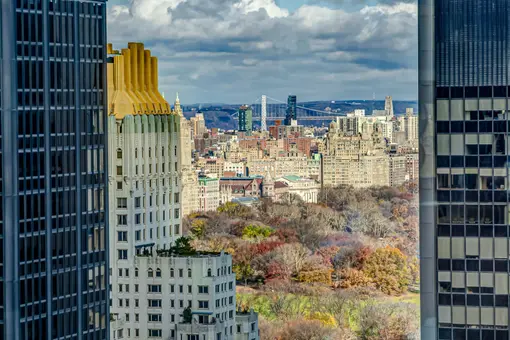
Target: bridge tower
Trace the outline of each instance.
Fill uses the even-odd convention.
[[[267,126],[266,122],[267,116],[267,99],[266,95],[262,95],[261,102],[261,131],[267,131]]]

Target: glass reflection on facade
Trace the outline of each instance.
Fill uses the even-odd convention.
[[[291,125],[292,120],[297,120],[297,97],[294,95],[290,95],[288,96],[286,114],[284,125]]]
[[[509,339],[509,203],[508,191],[510,175],[508,168],[510,122],[508,117],[510,88],[508,63],[510,59],[509,38],[510,3],[506,0],[427,0],[419,2],[420,88],[420,244],[422,291],[422,338],[443,340],[482,339]]]
[[[106,111],[105,61],[106,29],[106,0],[73,1],[41,0],[1,1],[0,26],[2,30],[1,54],[2,60],[0,106],[1,110],[0,129],[0,239],[2,243],[0,254],[0,338],[12,340],[27,339],[107,339],[108,317],[107,209],[106,204]]]

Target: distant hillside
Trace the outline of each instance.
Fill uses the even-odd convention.
[[[237,129],[237,121],[230,117],[236,112],[241,104],[194,104],[192,105],[187,105],[183,107],[185,117],[189,119],[199,110],[203,113],[208,128],[212,127],[216,127],[224,129]],[[364,109],[368,115],[374,110],[380,110],[384,109],[384,101],[360,101],[353,100],[349,101],[325,101],[299,102],[297,105],[317,110],[325,110],[328,106],[332,110],[337,110],[341,113],[346,113],[354,111],[356,109]],[[418,106],[416,101],[393,101],[395,115],[404,114],[406,109],[412,107],[416,113]],[[305,125],[321,126],[328,123],[324,121],[307,121],[302,123]],[[255,127],[258,127],[259,122],[254,122]]]

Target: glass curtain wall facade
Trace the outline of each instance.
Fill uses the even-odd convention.
[[[422,339],[457,340],[484,340],[509,339],[509,215],[509,169],[510,123],[508,114],[510,91],[509,71],[510,3],[506,0],[425,0],[419,2],[420,181],[420,235],[422,323]]]
[[[108,339],[108,316],[107,192],[106,163],[106,50],[105,0],[72,1],[40,0],[10,0],[0,2],[2,41],[0,45],[1,66],[0,195],[0,338],[12,340],[25,339]]]
[[[290,95],[288,96],[287,105],[286,116],[285,118],[284,125],[291,125],[291,121],[293,120],[297,120],[297,97],[294,95]]]

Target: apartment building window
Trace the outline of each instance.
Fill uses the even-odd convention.
[[[153,200],[152,197],[153,199],[152,193],[149,197],[149,205],[151,208],[153,204]]]
[[[179,277],[182,278],[183,276],[183,270],[181,267],[179,270]]]
[[[149,148],[148,153],[149,154],[149,158],[151,158],[151,148]]]
[[[121,277],[122,277],[122,269],[118,269],[118,276]]]
[[[184,304],[184,301],[183,300],[179,300],[179,307],[182,308],[183,308]]]
[[[119,292],[123,292],[123,288],[122,290],[123,286],[124,285],[120,284],[118,286],[118,290]]]
[[[158,268],[156,271],[156,277],[159,277],[160,278],[162,274],[160,269]]]
[[[149,214],[149,222],[152,223],[153,223],[153,214],[151,211]],[[152,237],[152,231],[151,233],[151,239]]]
[[[118,299],[118,305],[119,307],[123,307],[123,300],[122,299]]]
[[[126,268],[125,271],[125,276],[128,277],[129,277],[129,269]]]
[[[154,337],[161,337],[162,335],[162,330],[158,329],[149,329],[149,333],[148,331],[149,338]]]
[[[160,314],[148,314],[148,318],[149,322],[161,322],[162,320],[162,315]]]
[[[117,224],[120,225],[127,225],[127,215],[117,215]]]
[[[123,172],[123,170],[122,166],[117,166],[116,168],[116,172],[118,176],[122,176]]]
[[[178,171],[178,162],[176,162],[174,163],[175,171]]]
[[[229,319],[233,319],[233,312],[231,309],[229,312]]]
[[[139,225],[140,223],[141,225],[141,214],[135,214],[135,224]]]
[[[130,289],[129,288],[129,284],[126,284],[125,286],[125,290],[128,294]]]
[[[137,176],[139,172],[138,169],[138,165],[135,165],[135,173]]]
[[[151,277],[153,277],[153,272],[152,268],[149,268],[148,271],[148,275],[149,279]]]
[[[188,334],[187,337],[187,339],[185,340],[199,340],[199,335],[192,334]]]
[[[175,146],[174,149],[174,156],[177,156],[177,146]]]
[[[152,172],[152,164],[149,164],[149,174],[153,173]]]
[[[178,208],[177,208],[175,209],[174,210],[174,218],[178,219],[179,218],[180,212]]]
[[[123,197],[119,197],[118,199],[117,197],[117,208],[126,209],[127,207],[127,198]]]
[[[171,314],[171,321],[172,323],[175,322],[175,315],[173,314]]]
[[[232,305],[233,303],[233,296],[230,296],[229,299],[229,304]]]
[[[121,149],[117,149],[117,159],[122,159],[122,151]]]
[[[241,325],[239,324],[237,324],[237,333],[241,333]]]
[[[233,282],[229,282],[229,290],[233,290]]]
[[[135,315],[135,322],[139,322],[139,315],[137,312]]]
[[[164,174],[165,170],[165,163],[162,163],[162,171]]]
[[[139,289],[139,285],[137,284],[134,285],[135,289],[134,287],[135,291],[135,293],[138,293]]]
[[[175,285],[173,284],[171,284],[170,287],[170,292],[173,293],[174,293],[175,289]]]
[[[255,331],[255,323],[251,323],[251,330],[252,332]]]
[[[118,250],[118,260],[127,260],[127,250]]]
[[[129,307],[129,301],[131,300],[127,299],[125,301],[126,307]]]
[[[192,269],[190,268],[188,268],[188,278],[191,278],[192,276]]]
[[[139,272],[138,268],[135,268],[135,277],[138,277]]]
[[[176,307],[175,306],[175,300],[171,299],[173,300],[170,300],[171,309],[172,308]]]
[[[125,316],[126,321],[129,322],[130,316],[130,314],[128,313],[126,313]]]
[[[135,299],[135,307],[138,308],[139,306],[139,299]]]
[[[162,304],[160,299],[149,299],[148,302],[149,307],[152,308],[161,308]]]
[[[174,227],[174,233],[175,235],[179,235],[180,233],[180,224],[175,224]]]
[[[198,301],[199,309],[205,309],[209,308],[209,301]]]
[[[123,182],[121,181],[117,181],[117,190],[122,190],[123,188]]]
[[[180,199],[179,194],[179,193],[174,193],[174,203],[179,203],[179,197]]]
[[[135,239],[136,241],[140,241],[141,239],[141,231],[137,230],[136,232],[135,230]]]
[[[135,336],[138,337],[139,337],[139,329],[137,328],[135,328]]]
[[[198,290],[199,294],[207,294],[209,293],[208,290],[209,287],[207,286],[198,286]]]
[[[141,197],[135,197],[135,208],[140,208],[141,206]]]
[[[119,231],[118,234],[118,242],[127,242],[127,231]]]
[[[161,285],[148,285],[148,292],[151,293],[161,293]]]
[[[188,294],[192,294],[192,286],[190,285],[188,285]]]
[[[183,285],[179,285],[179,293],[183,293]]]
[[[173,278],[174,276],[174,268],[170,268],[170,277]]]

